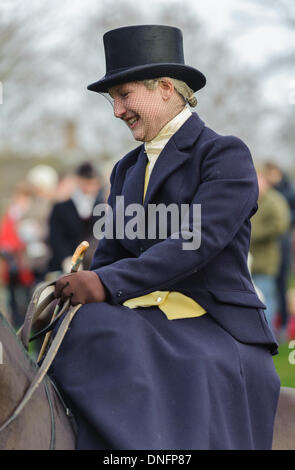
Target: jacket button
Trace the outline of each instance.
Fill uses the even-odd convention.
[[[120,297],[124,294],[123,293],[120,289],[119,291],[117,291],[116,295],[118,296],[116,297]]]

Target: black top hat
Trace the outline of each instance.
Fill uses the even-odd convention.
[[[122,27],[105,33],[103,38],[105,51],[106,65],[106,73],[103,78],[89,85],[87,88],[92,91],[99,92],[107,92],[110,87],[127,82],[162,77],[164,76],[182,80],[195,92],[205,86],[206,82],[205,76],[198,70],[185,64],[184,61],[182,33],[180,29],[174,27],[159,25],[139,25],[135,26]]]

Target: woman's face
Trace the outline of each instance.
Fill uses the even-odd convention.
[[[110,88],[109,93],[114,101],[114,113],[115,117],[122,119],[127,125],[131,131],[135,140],[144,142],[152,140],[159,132],[164,125],[169,121],[169,116],[167,119],[167,90],[160,84],[153,90],[148,90],[143,83],[133,82],[122,84]]]

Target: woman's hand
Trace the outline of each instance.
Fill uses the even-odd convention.
[[[58,279],[55,288],[55,297],[60,299],[64,302],[68,299],[70,299],[70,304],[74,306],[79,304],[83,304],[97,302],[103,302],[106,298],[106,291],[97,274],[93,271],[78,271],[78,272],[67,274]]]

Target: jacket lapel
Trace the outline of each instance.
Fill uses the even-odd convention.
[[[144,146],[142,145],[139,150],[138,156],[134,165],[129,168],[126,173],[124,183],[122,190],[122,194],[124,198],[125,207],[130,204],[135,203],[142,204],[144,187],[145,173],[147,162],[147,157],[144,151]]]
[[[204,127],[204,123],[195,112],[192,115],[170,139],[160,154],[156,162],[152,172],[150,178],[145,198],[144,205],[145,206],[149,203],[157,191],[163,184],[166,179],[189,159],[191,155],[187,150],[195,143]]]
[[[156,162],[152,172],[145,197],[144,206],[146,206],[168,177],[185,163],[191,156],[188,150],[195,143],[204,127],[204,123],[195,112],[192,115],[170,139],[160,154]],[[122,191],[124,198],[125,207],[129,204],[135,203],[142,204],[144,187],[146,165],[148,160],[144,150],[144,144],[139,149],[138,157],[133,165],[129,167],[126,173]]]

